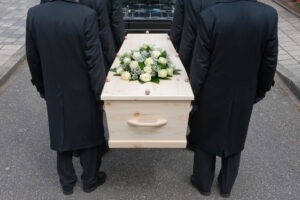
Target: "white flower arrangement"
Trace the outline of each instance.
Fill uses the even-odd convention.
[[[138,81],[141,83],[151,82],[158,83],[162,80],[169,80],[174,75],[179,75],[181,71],[175,68],[166,51],[147,44],[143,44],[139,49],[135,50],[128,51],[119,57],[120,65],[110,71],[115,72],[115,76],[121,76],[122,80],[133,81]]]

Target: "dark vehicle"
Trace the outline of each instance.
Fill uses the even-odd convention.
[[[123,0],[123,11],[125,23],[125,26],[127,33],[140,33],[144,32],[148,30],[152,33],[168,33],[170,30],[171,23],[173,19],[173,15],[174,13],[176,0]]]

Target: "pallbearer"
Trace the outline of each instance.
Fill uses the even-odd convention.
[[[175,10],[173,22],[171,28],[171,35],[170,33],[171,40],[175,48],[179,54],[181,60],[189,76],[190,71],[190,67],[192,58],[192,55],[195,43],[196,33],[196,20],[199,13],[215,3],[216,0],[177,0]]]
[[[193,185],[204,195],[209,195],[214,177],[216,156],[222,157],[222,167],[218,177],[220,192],[223,197],[229,197],[238,172],[241,154],[246,140],[248,125],[250,120],[253,104],[262,99],[271,87],[276,69],[278,49],[277,24],[277,13],[273,8],[253,0],[219,0],[217,4],[202,12],[197,21],[198,30],[191,68],[191,83],[198,108],[193,110],[193,117],[191,123],[191,132],[189,140],[195,150],[193,175],[191,179]]]
[[[49,123],[51,148],[57,152],[57,167],[60,181],[64,194],[72,194],[74,185],[76,184],[77,179],[72,162],[72,152],[79,149],[80,155],[80,162],[83,168],[82,178],[83,188],[84,192],[91,192],[105,182],[106,176],[104,172],[98,172],[101,162],[100,151],[101,147],[104,143],[103,132],[102,115],[99,109],[100,101],[100,96],[105,80],[105,72],[100,40],[98,36],[97,21],[97,16],[95,12],[88,8],[79,4],[74,0],[54,0],[54,1],[36,6],[28,10],[26,40],[26,50],[28,62],[32,77],[32,82],[36,87],[41,96],[46,100],[47,106]]]

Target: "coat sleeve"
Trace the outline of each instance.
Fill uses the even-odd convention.
[[[113,39],[112,33],[110,28],[109,19],[109,15],[107,10],[104,4],[101,3],[101,1],[96,1],[96,8],[98,24],[99,31],[98,32],[102,47],[103,55],[106,61],[105,64],[109,66],[106,66],[106,72],[107,74],[110,66],[113,62],[115,58],[116,51],[115,50],[115,46],[111,44],[114,42]]]
[[[274,11],[274,15],[272,18],[273,23],[271,29],[270,27],[271,32],[267,41],[264,51],[261,64],[258,75],[258,82],[256,96],[257,99],[262,99],[265,95],[266,92],[270,90],[273,83],[277,65],[278,51],[278,35],[277,31],[278,27],[278,17],[276,11]]]
[[[94,13],[88,17],[85,22],[84,26],[85,48],[85,57],[88,68],[88,72],[91,86],[93,91],[95,95],[96,100],[99,101],[102,90],[103,89],[106,77],[105,76],[105,72],[103,60],[103,56],[101,48],[101,43],[98,36],[98,32],[97,19],[96,13],[92,12]]]
[[[123,18],[122,5],[122,1],[120,0],[111,0],[112,7],[111,16],[111,24],[112,30],[114,37],[116,45],[116,51],[120,51],[119,50],[124,40],[125,34],[125,29]]]
[[[32,84],[36,86],[38,92],[40,93],[41,97],[44,97],[44,92],[45,94],[44,87],[43,78],[41,62],[39,53],[32,33],[31,22],[30,11],[29,10],[26,25],[26,53],[28,64],[32,78],[31,80]]]
[[[170,37],[173,44],[176,50],[178,51],[180,46],[182,31],[183,31],[184,17],[184,7],[183,0],[177,0],[175,7],[175,11],[171,28]]]
[[[210,38],[211,38],[208,25],[207,26],[206,21],[203,20],[203,18],[200,14],[197,20],[197,33],[196,40],[191,66],[190,78],[191,84],[195,98],[196,102],[197,101],[199,93],[206,79],[210,64],[211,57]]]

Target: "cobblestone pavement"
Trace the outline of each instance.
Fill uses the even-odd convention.
[[[279,18],[279,28],[278,32],[279,38],[279,56],[278,60],[279,62],[278,71],[290,81],[292,81],[296,88],[296,91],[292,91],[296,93],[299,99],[300,97],[300,18],[293,14],[288,11],[282,7],[270,0],[260,0],[263,2],[270,5],[275,8],[278,12]],[[291,89],[293,90],[294,85]]]
[[[27,10],[32,6],[40,2],[38,0],[0,0],[0,78],[2,78],[5,74],[9,72],[12,67],[13,67],[14,63],[10,64],[6,64],[13,56],[19,50],[24,46],[25,38],[25,27]],[[23,55],[26,52],[22,52]]]

